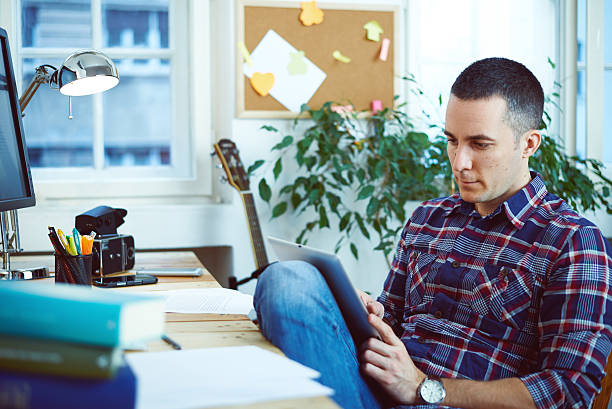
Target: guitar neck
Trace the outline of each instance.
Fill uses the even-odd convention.
[[[258,269],[267,265],[268,265],[268,261],[262,235],[261,229],[258,218],[252,193],[248,192],[240,192],[246,214],[248,226],[256,267]]]

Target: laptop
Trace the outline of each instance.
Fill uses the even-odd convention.
[[[268,242],[280,261],[299,260],[310,263],[318,269],[326,281],[338,305],[353,339],[357,346],[367,339],[372,337],[380,339],[378,332],[367,321],[368,313],[336,254],[298,244],[273,237],[268,236]]]

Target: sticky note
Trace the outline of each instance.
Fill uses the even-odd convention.
[[[380,41],[380,34],[384,32],[384,31],[378,22],[374,20],[372,20],[368,22],[362,27],[366,30],[366,36],[368,40],[378,42]]]
[[[238,42],[237,44],[240,52],[241,52],[243,59],[249,66],[252,66],[252,61],[250,55],[250,54],[244,43],[245,42]]]
[[[373,100],[371,103],[371,109],[374,114],[375,114],[383,109],[382,106],[382,101],[380,100]]]
[[[274,74],[270,73],[264,73],[256,72],[251,76],[250,81],[251,85],[253,88],[259,95],[263,96],[267,95],[272,88],[274,84]]]
[[[379,59],[383,61],[386,61],[388,57],[389,48],[390,44],[390,40],[388,38],[384,38],[382,41],[380,51]]]
[[[308,67],[304,59],[304,55],[305,55],[304,51],[296,51],[298,52],[293,52],[289,54],[290,60],[287,69],[290,75],[303,75],[307,73],[307,69]]]
[[[308,2],[301,2],[301,12],[299,18],[303,25],[310,26],[316,24],[320,24],[323,20],[324,13],[321,9],[317,7],[315,0]]]
[[[351,60],[350,58],[343,55],[342,54],[339,50],[335,50],[332,54],[333,58],[341,62],[345,63],[349,63]]]

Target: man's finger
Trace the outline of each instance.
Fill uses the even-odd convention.
[[[390,363],[390,358],[385,353],[381,354],[376,351],[372,349],[365,349],[361,355],[363,364],[369,363],[378,367],[384,369],[388,368]]]
[[[382,318],[384,314],[384,309],[383,305],[379,302],[375,301],[372,301],[366,305],[368,312],[373,313],[378,316]]]
[[[390,345],[403,345],[399,339],[394,333],[392,328],[384,322],[381,318],[374,314],[369,314],[368,319],[369,323],[377,330],[381,337],[382,341]]]

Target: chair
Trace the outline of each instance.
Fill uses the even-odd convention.
[[[608,359],[608,361],[605,370],[606,374],[602,380],[602,388],[600,394],[596,396],[591,409],[607,409],[612,391],[612,353]]]

